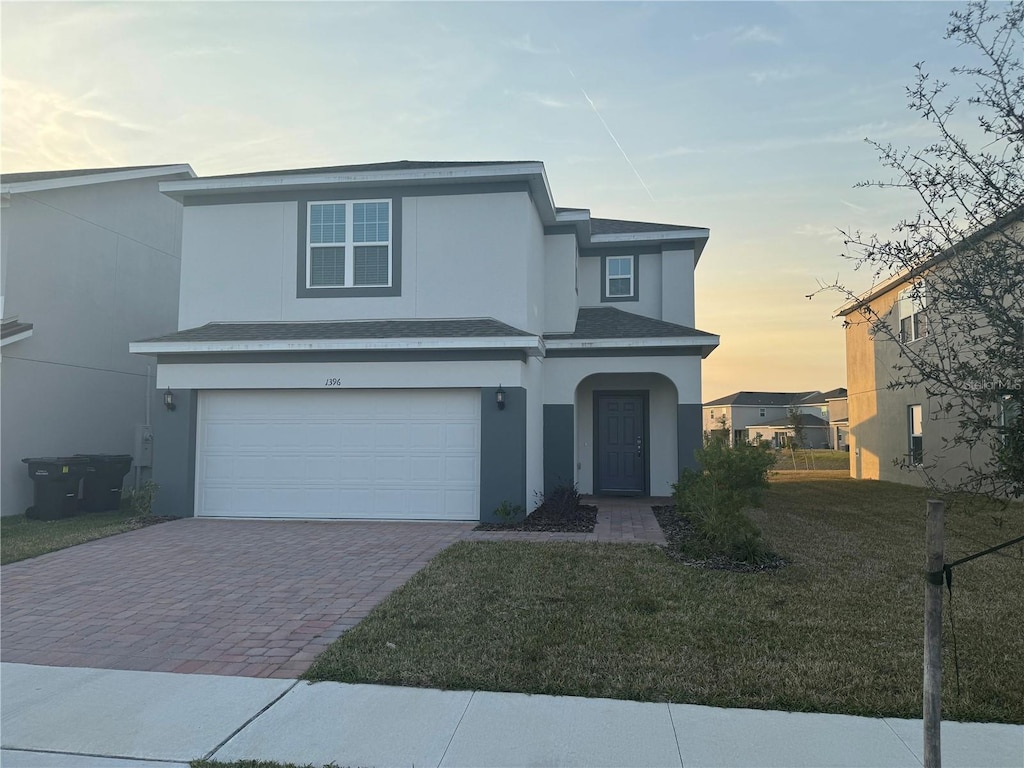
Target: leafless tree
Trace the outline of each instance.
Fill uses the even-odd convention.
[[[869,140],[892,178],[862,182],[857,186],[911,191],[919,203],[917,213],[898,222],[887,235],[842,230],[848,257],[857,269],[871,271],[875,284],[896,276],[906,276],[912,286],[904,298],[920,310],[917,327],[907,328],[865,305],[846,321],[868,323],[874,338],[898,345],[900,354],[889,386],[895,389],[922,386],[935,412],[956,426],[939,452],[957,459],[956,482],[933,472],[929,481],[945,490],[963,490],[1006,498],[1024,496],[1024,177],[1024,67],[1022,63],[1024,1],[1004,3],[970,2],[965,9],[952,12],[945,36],[962,48],[964,64],[951,69],[949,80],[935,79],[920,62],[907,90],[908,108],[931,127],[934,140],[920,148],[902,148]],[[821,289],[839,291],[851,302],[857,298],[840,280]]]

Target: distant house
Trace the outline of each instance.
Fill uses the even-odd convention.
[[[966,476],[967,467],[984,465],[990,455],[983,445],[970,450],[947,443],[957,432],[958,414],[945,410],[937,400],[929,397],[924,386],[890,387],[897,377],[895,368],[901,361],[901,344],[874,329],[878,322],[887,322],[904,345],[917,345],[917,349],[949,359],[950,339],[960,339],[958,332],[943,330],[943,323],[955,322],[956,311],[929,299],[928,286],[930,277],[946,267],[964,245],[969,255],[971,244],[1008,235],[1018,244],[1024,232],[1024,205],[915,268],[892,277],[840,308],[836,315],[846,319],[847,385],[850,391],[848,424],[852,477],[863,479],[876,479],[920,485],[926,482],[925,469],[945,482],[955,484]],[[990,371],[994,381],[1003,380],[1019,401],[1021,383],[1006,369]],[[998,419],[1020,418],[1019,411],[1013,412],[1013,396],[1007,395],[1008,406]]]
[[[742,441],[769,441],[778,448],[787,445],[797,437],[793,419],[799,418],[803,434],[803,447],[844,449],[846,411],[845,407],[846,389],[838,388],[827,392],[816,391],[791,393],[743,391],[703,404],[703,420],[705,432],[728,430],[730,445]],[[837,417],[833,421],[833,409]]]
[[[33,499],[33,485],[21,458],[82,453],[133,454],[136,427],[146,421],[148,361],[128,353],[129,341],[141,335],[167,333],[176,329],[181,244],[182,204],[160,193],[159,182],[195,176],[187,164],[6,174],[0,176],[2,246],[0,250],[0,398],[3,410],[0,461],[0,510],[5,515],[24,513]]]

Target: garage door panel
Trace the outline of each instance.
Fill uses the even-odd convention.
[[[479,424],[464,423],[448,423],[444,425],[445,429],[445,449],[459,449],[469,451],[477,452],[479,440]]]
[[[467,457],[447,456],[444,460],[444,465],[443,480],[447,483],[466,483],[474,481],[479,473],[478,463],[474,457]]]
[[[441,456],[416,456],[409,459],[409,480],[415,482],[421,482],[425,480],[435,480],[441,477],[445,458]],[[474,461],[471,457],[469,461]]]
[[[197,465],[197,514],[213,516],[328,518],[437,519],[473,520],[479,518],[479,392],[474,390],[335,390],[327,391],[253,391],[201,393]]]

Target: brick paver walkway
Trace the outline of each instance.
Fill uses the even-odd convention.
[[[438,552],[458,540],[513,540],[624,541],[664,544],[664,538],[650,510],[652,499],[587,500],[600,506],[595,532],[589,534],[474,532],[472,523],[245,521],[184,519],[84,544],[2,567],[0,657],[6,662],[115,669],[290,678],[300,675],[319,652],[367,615],[373,607],[425,565]]]

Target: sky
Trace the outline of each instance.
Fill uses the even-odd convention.
[[[4,1],[0,7],[0,170],[9,172],[186,162],[200,175],[402,160],[543,160],[557,206],[590,208],[593,216],[709,227],[711,236],[696,271],[696,327],[721,335],[721,345],[703,364],[704,401],[742,390],[807,391],[845,386],[844,332],[833,312],[844,300],[836,293],[806,297],[837,278],[858,292],[871,285],[843,254],[842,231],[885,232],[916,209],[916,200],[895,191],[855,187],[861,181],[888,177],[866,139],[921,148],[934,137],[927,125],[907,109],[905,90],[919,61],[941,79],[967,55],[943,35],[956,2],[418,2],[187,2],[53,3]]]

